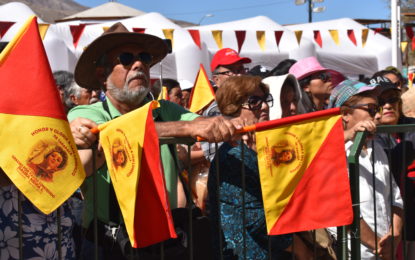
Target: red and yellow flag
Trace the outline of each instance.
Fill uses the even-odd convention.
[[[18,189],[38,208],[45,214],[51,213],[73,194],[83,181],[85,176],[64,110],[51,71],[38,28],[36,17],[32,16],[27,21],[14,38],[0,54],[0,92],[0,136],[0,166]]]
[[[268,233],[274,235],[290,233],[328,227],[346,225],[351,224],[353,217],[350,188],[348,178],[342,121],[337,108],[260,123],[256,127],[256,142],[258,154],[258,161]]]
[[[204,108],[212,102],[215,98],[215,94],[212,86],[210,83],[205,70],[201,63],[200,68],[196,80],[190,96],[189,105],[189,111],[194,112],[194,113],[198,112]]]
[[[167,87],[163,86],[162,86],[159,96],[157,100],[169,100],[169,97]]]
[[[152,109],[159,106],[158,101],[152,101],[146,105],[133,111],[99,126],[100,134],[100,141],[103,147],[111,179],[124,220],[131,244],[134,248],[143,247],[169,239],[177,237],[174,228],[161,166],[158,138],[152,115]],[[132,128],[131,122],[137,122]]]

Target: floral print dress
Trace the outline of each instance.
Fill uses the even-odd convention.
[[[22,204],[23,214],[22,218],[23,240],[23,259],[32,260],[51,259],[58,259],[57,210],[47,216],[41,212],[26,198],[22,194]],[[19,259],[19,241],[18,234],[19,230],[18,223],[18,189],[13,185],[0,187],[0,260],[11,259]],[[62,259],[75,259],[75,254],[72,233],[74,218],[67,201],[59,208],[61,215],[61,229],[62,235],[61,246]]]

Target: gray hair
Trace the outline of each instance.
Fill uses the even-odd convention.
[[[70,72],[66,71],[59,70],[61,71],[55,71],[53,74],[54,79],[57,86],[62,89],[66,89],[72,83],[74,79],[74,75]]]
[[[72,102],[71,97],[72,95],[76,97],[76,98],[80,98],[81,96],[81,91],[82,87],[80,87],[72,78],[72,80],[69,85],[69,86],[64,89],[64,101],[65,107],[69,110],[77,105]]]

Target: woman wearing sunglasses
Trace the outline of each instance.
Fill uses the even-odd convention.
[[[396,246],[399,242],[402,226],[402,199],[400,195],[399,189],[394,180],[390,181],[390,175],[388,159],[381,146],[377,142],[367,141],[373,138],[371,134],[363,147],[359,159],[359,183],[360,195],[359,193],[361,215],[360,219],[361,239],[361,259],[370,260],[378,259],[374,253],[376,249],[380,259],[388,260],[391,259],[393,254],[391,244],[393,240]],[[366,85],[363,83],[350,80],[345,80],[338,85],[333,91],[330,97],[329,107],[340,107],[341,114],[344,128],[345,144],[347,154],[349,154],[354,141],[357,131],[367,131],[374,133],[376,129],[375,119],[379,118],[382,112],[382,108],[378,106],[376,97],[381,85]],[[374,185],[373,176],[377,179]],[[376,208],[373,207],[376,200]],[[394,216],[392,222],[390,216]],[[392,225],[394,230],[392,235]]]
[[[405,226],[406,242],[408,259],[415,259],[415,184],[406,170],[402,174],[403,153],[403,148],[405,145],[405,156],[406,168],[415,162],[415,132],[409,132],[404,134],[400,133],[391,134],[383,133],[377,134],[376,139],[391,157],[391,170],[398,185],[401,189],[405,204]],[[395,84],[389,82],[383,78],[382,83],[383,87],[378,99],[379,104],[383,109],[381,115],[378,120],[378,124],[387,125],[415,124],[415,118],[406,117],[402,112],[402,107],[401,92]]]
[[[216,153],[216,157],[212,162],[209,173],[208,184],[209,205],[214,245],[215,259],[220,259],[219,252],[223,253],[223,259],[243,259],[245,247],[246,259],[278,259],[292,249],[292,241],[294,240],[296,259],[311,259],[312,252],[306,248],[304,244],[298,237],[291,234],[276,236],[267,236],[257,158],[255,140],[253,135],[249,134],[243,137],[243,143],[232,144],[224,143]],[[261,83],[261,78],[253,76],[240,76],[227,79],[216,93],[216,99],[220,110],[223,115],[235,118],[239,118],[249,124],[265,121],[269,119],[269,108],[273,106],[274,100],[265,84]],[[273,255],[269,256],[268,246],[270,242]],[[245,178],[242,177],[242,163],[244,163]],[[243,228],[246,235],[245,240],[242,235]],[[222,236],[223,244],[219,242]],[[220,222],[220,230],[217,229]],[[245,183],[245,190],[242,184]],[[243,192],[245,197],[241,197]]]
[[[299,105],[299,113],[306,113],[325,109],[327,106],[328,100],[332,90],[338,83],[344,80],[344,76],[338,72],[333,70],[330,70],[322,66],[318,61],[316,57],[309,57],[298,61],[290,68],[289,73],[294,75],[299,82],[302,92],[302,96]]]

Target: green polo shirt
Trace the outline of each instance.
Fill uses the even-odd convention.
[[[83,105],[75,107],[68,113],[68,120],[71,121],[79,117],[87,118],[98,124],[107,122],[121,115],[120,113],[113,105],[108,98],[107,101],[109,114],[104,108],[104,103],[100,102],[89,105]],[[98,220],[108,224],[110,220],[117,221],[110,218],[110,212],[109,208],[110,198],[110,175],[105,163],[102,167],[97,170],[97,183],[98,199],[97,203],[98,213]],[[164,171],[166,184],[171,208],[177,207],[177,173],[174,158],[167,145],[162,145],[160,150]],[[182,107],[170,102],[164,100],[160,100],[160,107],[153,110],[153,117],[155,121],[191,121],[198,117],[198,115],[190,112]],[[88,227],[93,218],[93,194],[92,177],[88,177],[81,187],[85,197],[85,205],[83,217],[83,225],[86,229]]]

